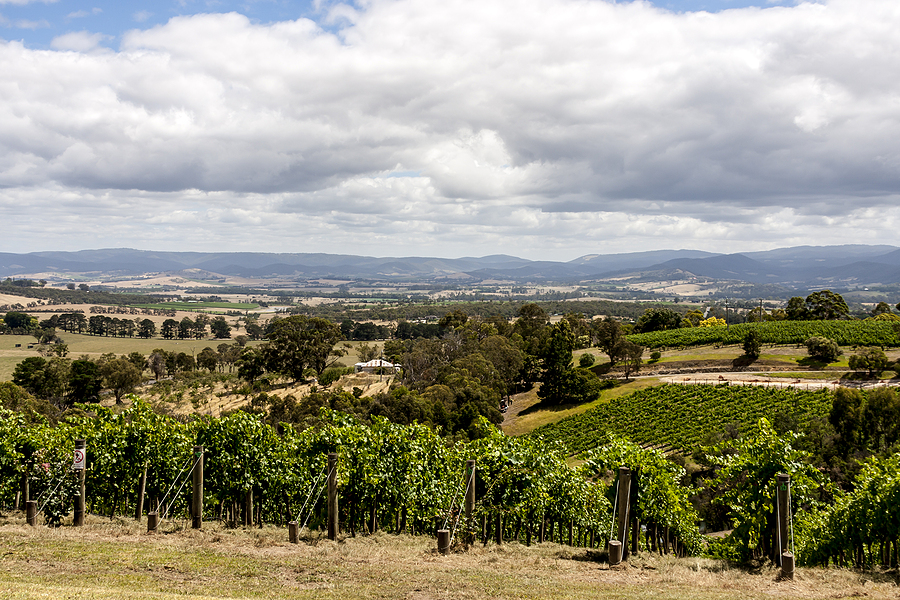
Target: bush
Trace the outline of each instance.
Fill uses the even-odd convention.
[[[595,364],[595,358],[592,354],[586,353],[580,356],[579,361],[579,366],[583,368],[589,368]]]
[[[354,367],[333,367],[325,370],[318,379],[318,383],[323,387],[327,387],[344,375],[354,373]]]
[[[754,330],[750,330],[745,334],[743,341],[743,346],[744,354],[748,357],[755,359],[759,358],[761,351],[761,344],[759,334]]]
[[[806,340],[805,344],[807,348],[809,356],[817,360],[827,363],[835,362],[842,353],[839,347],[835,341],[825,337],[814,336]]]
[[[658,361],[661,357],[661,353],[659,351],[655,351],[650,354],[650,360],[654,362]]]
[[[849,362],[849,367],[855,371],[867,371],[870,376],[873,376],[886,368],[889,362],[884,352],[876,348],[868,348],[850,357]]]

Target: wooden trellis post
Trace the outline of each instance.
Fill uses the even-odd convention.
[[[466,526],[468,532],[466,542],[469,543],[474,543],[475,539],[474,534],[475,525],[474,520],[475,498],[475,460],[467,460],[465,468],[466,493],[464,505],[465,520]]]
[[[336,473],[338,455],[335,453],[328,453],[328,476],[327,483],[328,491],[327,510],[328,538],[336,542],[339,531],[338,512],[337,478],[337,471]]]
[[[781,579],[794,579],[794,557],[790,547],[789,528],[790,510],[790,474],[778,474],[776,479],[777,483],[777,528],[776,553],[777,564],[781,566]]]
[[[616,538],[609,541],[609,565],[615,565],[628,557],[628,542],[627,544],[630,492],[631,470],[623,466],[619,468],[616,502],[617,514],[613,516],[616,520]]]
[[[78,474],[78,485],[79,491],[76,497],[73,521],[73,526],[83,526],[85,518],[85,507],[86,485],[85,481],[86,463],[85,457],[86,455],[86,441],[83,439],[75,439],[75,464],[79,464],[79,451],[81,454],[81,468],[76,467]]]
[[[196,529],[200,529],[202,525],[203,505],[203,482],[204,476],[203,472],[204,462],[204,448],[201,444],[193,448],[196,464],[193,471],[192,478],[192,528]]]

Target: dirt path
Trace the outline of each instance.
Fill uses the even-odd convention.
[[[860,380],[846,380],[839,377],[826,379],[810,379],[801,377],[769,376],[764,373],[726,372],[714,372],[712,373],[694,373],[679,375],[673,375],[658,377],[662,382],[688,385],[695,384],[710,384],[715,385],[725,383],[732,385],[751,385],[775,388],[793,388],[809,390],[815,390],[824,388],[833,390],[839,387],[852,387],[863,389],[886,386],[899,386],[900,382],[896,379]]]

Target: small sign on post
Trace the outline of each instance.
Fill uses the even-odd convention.
[[[77,470],[78,476],[78,493],[75,499],[75,504],[73,516],[73,526],[83,526],[85,518],[86,475],[86,441],[83,439],[76,439],[74,444],[75,448],[73,458],[73,469]]]
[[[75,470],[84,470],[86,463],[86,448],[75,448],[73,456],[73,463],[72,468]]]

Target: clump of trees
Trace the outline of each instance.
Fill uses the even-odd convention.
[[[850,311],[842,296],[829,290],[823,290],[809,294],[805,299],[799,297],[793,297],[788,301],[785,311],[788,320],[832,320],[849,318]]]
[[[134,390],[141,382],[141,373],[144,369],[145,359],[140,353],[135,352],[128,356],[118,357],[111,353],[102,355],[97,361],[84,357],[74,360],[59,356],[48,359],[40,357],[28,357],[16,366],[13,373],[13,382],[34,396],[47,400],[62,409],[76,403],[98,402],[101,389],[109,389],[115,397],[117,403],[121,403],[122,396]]]

